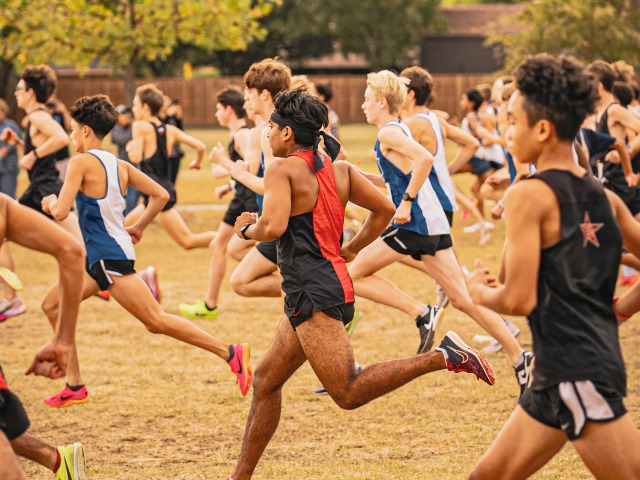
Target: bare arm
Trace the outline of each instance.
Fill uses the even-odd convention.
[[[127,151],[130,161],[135,164],[140,164],[143,159],[144,151],[144,140],[145,130],[148,130],[149,125],[141,121],[135,121],[132,126],[132,139],[127,147]]]
[[[625,128],[634,132],[637,134],[640,134],[640,119],[634,115],[627,109],[619,105],[615,104],[608,110],[610,119],[623,125]]]
[[[440,120],[443,132],[445,137],[455,142],[460,147],[448,168],[450,173],[452,174],[456,172],[470,160],[480,146],[479,142],[476,138],[459,128]]]
[[[63,186],[58,197],[55,195],[50,195],[42,199],[42,207],[45,212],[53,216],[56,220],[61,221],[67,218],[70,212],[76,196],[81,186],[85,173],[87,160],[92,162],[92,157],[88,154],[81,154],[71,158]]]
[[[166,190],[148,176],[127,162],[119,160],[119,166],[127,169],[128,177],[128,184],[140,192],[149,196],[150,198],[148,205],[137,221],[132,225],[126,228],[132,237],[134,243],[138,243],[141,239],[142,233],[146,227],[151,221],[162,209],[170,197]]]
[[[40,133],[47,137],[47,140],[21,159],[19,163],[21,167],[30,170],[37,161],[36,155],[39,158],[52,154],[69,144],[69,137],[60,124],[59,124],[48,114],[44,112],[34,112],[30,117],[31,125]]]
[[[640,257],[640,223],[633,216],[626,205],[623,202],[616,194],[605,189],[605,193],[606,193],[623,235],[623,246],[635,256]]]
[[[200,169],[203,160],[206,147],[203,142],[187,134],[173,125],[167,125],[167,128],[172,134],[174,141],[179,143],[188,145],[196,150],[196,158],[189,163],[189,168],[194,169]]]
[[[260,165],[260,160],[262,152],[262,140],[263,132],[267,127],[258,127],[251,130],[251,134],[244,152],[244,162],[236,162],[234,166],[230,169],[231,174],[233,178],[239,181],[256,193],[262,195],[264,194],[264,178],[256,176],[258,170]],[[272,150],[268,147],[269,152]]]

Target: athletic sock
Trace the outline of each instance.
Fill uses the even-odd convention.
[[[622,272],[623,276],[627,276],[625,277],[632,276],[635,272],[636,274],[636,270],[635,269],[631,267],[626,265],[622,265]]]
[[[523,364],[525,357],[524,358],[525,350],[521,350],[520,354],[519,355],[518,360],[514,366],[513,368],[517,369],[519,366]]]
[[[61,464],[61,458],[59,450],[56,447],[56,459],[55,464],[53,470],[52,470],[54,474],[56,474]]]
[[[66,386],[71,390],[75,392],[75,391],[79,391],[81,389],[85,386],[85,384],[71,385],[70,386],[67,382]]]
[[[212,307],[209,307],[208,303],[205,300],[204,304],[207,310],[209,311],[213,311],[217,309],[217,305]]]

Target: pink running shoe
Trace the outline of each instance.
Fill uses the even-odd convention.
[[[157,272],[153,266],[148,266],[147,268],[138,272],[138,274],[147,285],[149,288],[152,294],[158,303],[161,303],[161,294],[159,285]]]
[[[8,318],[22,314],[26,312],[26,306],[19,297],[17,297],[3,305],[3,309],[0,313],[0,322],[5,322]]]
[[[252,373],[250,365],[250,347],[248,343],[244,343],[240,344],[233,344],[229,346],[230,359],[227,361],[230,366],[231,370],[236,376],[236,384],[239,386],[242,396],[245,396],[251,387],[252,379]]]
[[[88,403],[89,401],[88,393],[85,386],[82,386],[79,390],[75,391],[71,390],[67,384],[60,393],[49,397],[44,397],[43,402],[49,406],[55,408],[62,408],[77,404]]]
[[[456,373],[464,372],[474,374],[478,380],[481,380],[490,385],[494,385],[495,381],[494,373],[492,368],[485,358],[479,352],[468,346],[454,331],[448,331],[440,345],[436,350],[442,353],[445,359],[447,369]]]

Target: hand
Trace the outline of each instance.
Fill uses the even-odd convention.
[[[41,204],[43,212],[46,214],[51,215],[50,207],[57,201],[57,197],[54,193],[45,197],[41,200]]]
[[[504,211],[504,207],[502,205],[498,204],[491,209],[491,215],[492,219],[497,220],[501,219]]]
[[[217,145],[212,148],[209,155],[209,158],[212,163],[219,163],[221,159],[225,157],[225,149],[222,144],[218,141]]]
[[[621,161],[620,157],[617,151],[613,150],[615,151],[610,151],[605,157],[605,161],[609,162],[613,164],[619,164]]]
[[[125,228],[131,237],[133,244],[135,244],[139,243],[142,237],[144,229],[140,226],[135,224]]]
[[[341,250],[340,255],[348,263],[352,262],[355,258],[357,254],[352,251],[349,247],[349,244],[342,246]]]
[[[226,195],[231,192],[231,188],[229,184],[228,183],[223,185],[222,185],[215,188],[214,192],[217,198],[221,199]]]
[[[4,129],[0,135],[0,141],[2,141],[14,146],[16,145],[18,141],[18,137],[16,132],[12,129],[8,127]]]
[[[240,231],[240,230],[246,223],[255,224],[257,221],[257,214],[253,212],[244,212],[239,216],[237,218],[234,227],[234,231],[238,237],[244,239]]]
[[[637,186],[640,180],[640,174],[636,173],[633,173],[626,176],[625,177],[628,187],[632,188]]]
[[[193,159],[189,164],[189,169],[193,169],[198,170],[201,168],[201,162],[197,159]]]
[[[485,181],[485,183],[489,185],[494,187],[497,186],[501,183],[502,179],[499,175],[491,174]]]
[[[229,171],[221,165],[217,164],[213,164],[211,168],[211,172],[215,179],[223,178],[229,176]]]
[[[474,263],[476,268],[468,274],[465,278],[468,290],[472,299],[475,303],[479,303],[482,291],[485,288],[494,288],[498,286],[497,278],[491,274],[490,270],[484,266],[480,260],[476,260]]]
[[[31,365],[25,373],[27,375],[31,374],[43,376],[53,379],[64,377],[66,373],[69,357],[72,347],[55,341],[52,341],[45,345],[37,352]]]
[[[234,164],[229,173],[230,173],[233,178],[241,182],[243,177],[248,173],[249,169],[249,165],[247,162],[238,160]]]
[[[412,203],[407,201],[402,201],[398,207],[395,214],[393,219],[396,224],[404,224],[409,222],[411,218],[411,207]]]
[[[32,150],[31,152],[26,155],[23,156],[18,162],[20,167],[25,169],[26,170],[31,170],[31,169],[36,162],[37,159],[36,159],[35,155]]]

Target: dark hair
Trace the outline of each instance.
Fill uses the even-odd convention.
[[[149,84],[138,87],[135,94],[139,97],[141,104],[147,104],[152,115],[155,116],[160,112],[164,103],[164,93],[154,84]]]
[[[637,83],[633,82],[629,84],[633,92],[633,98],[637,100],[640,99],[640,88]]]
[[[587,72],[591,74],[598,82],[602,83],[604,89],[608,92],[612,92],[613,86],[617,76],[616,72],[612,66],[608,63],[602,60],[596,60],[590,64],[587,68]]]
[[[613,87],[612,92],[614,96],[618,101],[620,105],[626,108],[632,101],[634,97],[633,91],[630,85],[624,82],[620,81],[615,81]]]
[[[422,106],[426,105],[431,101],[434,84],[433,79],[430,73],[426,70],[416,66],[415,66],[404,69],[399,76],[407,78],[411,81],[407,89],[414,92],[416,105]]]
[[[96,95],[94,96],[84,96],[77,100],[70,110],[71,117],[79,124],[89,126],[98,138],[102,139],[111,131],[118,122],[119,114],[111,102],[109,97],[105,95]]]
[[[328,103],[333,97],[333,91],[332,84],[327,82],[328,83],[322,83],[316,84],[316,90],[318,94],[324,96],[324,101]]]
[[[594,111],[598,96],[594,83],[593,77],[585,72],[584,67],[579,61],[572,57],[566,56],[555,58],[547,54],[539,54],[526,59],[515,69],[516,87],[524,97],[523,105],[527,114],[529,127],[533,125],[541,119],[545,119],[554,124],[558,138],[562,140],[573,140],[585,118]]]
[[[309,130],[318,131],[328,125],[328,108],[325,103],[316,97],[307,93],[301,88],[295,90],[284,92],[280,94],[275,98],[274,107],[275,112],[282,117],[290,119]],[[293,134],[297,144],[307,146],[313,145],[313,141],[307,144],[306,139],[301,139]]]
[[[465,90],[464,94],[473,105],[473,112],[477,112],[484,100],[480,92],[476,89],[470,89],[466,91]]]
[[[246,113],[243,107],[244,101],[244,96],[242,92],[236,88],[229,87],[224,89],[217,92],[216,97],[216,101],[224,107],[230,106],[238,118],[246,118]]]
[[[246,88],[250,89],[255,88],[260,92],[266,90],[270,93],[273,99],[278,93],[290,89],[291,75],[291,69],[283,63],[276,59],[265,59],[252,65],[244,76],[244,81]]]
[[[31,89],[34,91],[37,102],[44,103],[49,99],[56,89],[57,81],[56,75],[52,68],[46,65],[40,65],[34,66],[30,65],[25,68],[20,77],[25,83],[26,89]]]

